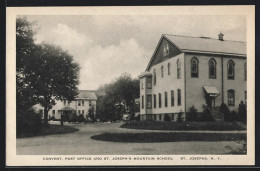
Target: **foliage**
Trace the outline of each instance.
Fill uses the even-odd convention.
[[[135,108],[135,103],[134,99],[138,97],[139,97],[139,80],[135,79],[132,79],[130,75],[126,73],[124,73],[119,77],[109,84],[102,86],[97,90],[98,94],[97,105],[97,117],[102,121],[108,121],[108,120],[112,121],[121,120],[124,113],[125,114],[130,114],[130,118],[134,117]]]
[[[17,85],[17,110],[19,114],[29,109],[33,105],[37,103],[41,104],[44,108],[44,120],[47,124],[48,116],[48,112],[55,104],[55,100],[60,100],[64,99],[73,100],[77,93],[77,86],[79,82],[78,78],[79,72],[79,65],[73,61],[73,57],[66,52],[60,48],[53,45],[44,44],[38,45],[34,44],[33,35],[34,33],[32,27],[32,23],[30,23],[24,18],[18,18],[16,27],[17,51],[16,79]]]
[[[16,124],[17,136],[18,136],[24,133],[36,133],[40,131],[42,126],[41,117],[41,115],[34,112],[35,111],[31,109],[31,110],[26,111],[17,116],[17,126]]]
[[[182,112],[179,112],[177,118],[177,122],[182,123],[183,121],[183,119]]]
[[[246,124],[247,120],[247,108],[246,103],[245,105],[243,101],[241,101],[239,105],[238,112],[239,120]]]
[[[93,123],[94,122],[96,121],[95,109],[93,105],[92,104],[88,111],[88,115]]]
[[[213,122],[214,120],[213,115],[212,117],[211,110],[209,108],[204,106],[202,118],[201,116],[200,121],[206,122],[204,121],[209,122]]]
[[[236,111],[232,110],[230,113],[230,117],[229,118],[230,120],[228,121],[237,121],[238,119],[238,115]]]
[[[194,105],[192,105],[189,109],[189,111],[187,119],[189,121],[196,121],[197,117],[196,119],[197,115],[197,111],[199,110],[196,109]]]
[[[171,116],[170,118],[169,114],[165,114],[164,117],[164,121],[170,122],[171,120]]]
[[[224,120],[226,121],[230,121],[230,111],[226,104],[224,103],[222,103],[219,108],[219,111],[223,113],[224,115]]]

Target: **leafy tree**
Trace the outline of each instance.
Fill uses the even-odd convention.
[[[96,118],[95,111],[95,109],[93,105],[92,104],[88,111],[88,116],[91,118],[92,122],[95,122]]]
[[[48,112],[55,104],[55,100],[69,99],[67,100],[72,101],[77,94],[78,94],[76,85],[77,86],[79,82],[78,78],[79,72],[79,65],[73,61],[73,57],[66,52],[61,49],[61,48],[46,44],[38,45],[37,49],[33,55],[35,56],[29,60],[30,64],[25,69],[26,75],[25,80],[34,91],[34,93],[37,98],[37,102],[41,104],[44,108],[44,122],[47,123]]]

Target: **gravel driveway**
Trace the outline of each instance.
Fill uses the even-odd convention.
[[[242,144],[238,144],[237,142],[233,141],[225,141],[209,142],[205,141],[191,142],[172,142],[150,143],[136,143],[114,142],[110,142],[94,140],[89,137],[94,135],[98,135],[104,133],[131,133],[152,132],[156,132],[152,130],[139,130],[131,129],[119,128],[122,123],[100,123],[98,124],[84,124],[70,125],[79,129],[79,131],[73,133],[52,135],[24,138],[18,138],[16,144],[17,142],[17,154],[20,155],[111,155],[115,154],[120,155],[145,155],[176,154],[225,154],[231,151],[225,146],[229,146],[233,148],[233,149],[242,148]]]

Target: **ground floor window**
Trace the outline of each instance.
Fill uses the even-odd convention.
[[[156,108],[156,95],[154,93],[154,108]]]
[[[152,107],[152,95],[147,95],[147,109],[151,109]]]
[[[230,106],[234,106],[235,104],[235,91],[233,89],[229,89],[231,90],[228,90],[228,105]]]
[[[180,107],[181,103],[181,90],[179,89],[177,90],[178,100],[178,104]]]
[[[159,92],[159,108],[161,108],[161,94]]]
[[[144,107],[144,96],[142,96],[142,110]]]
[[[159,114],[159,120],[163,119],[162,118],[161,114],[160,116]]]
[[[52,110],[52,117],[55,117],[55,110]]]

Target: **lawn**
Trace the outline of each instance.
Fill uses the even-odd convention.
[[[172,132],[167,133],[163,132],[159,133],[151,132],[153,133],[104,133],[99,135],[95,135],[91,137],[92,139],[97,140],[105,141],[118,142],[122,142],[143,143],[149,143],[164,142],[168,142],[199,141],[246,141],[247,135],[246,137],[246,133],[240,133],[236,134],[230,133],[182,133],[170,133]]]
[[[123,128],[137,129],[156,130],[202,130],[221,131],[240,130],[246,130],[245,126],[241,126],[243,125],[236,123],[238,122],[229,122],[225,121],[221,122],[181,122],[183,123],[175,122],[168,122],[150,121],[139,121],[135,122],[131,122],[125,123],[120,127]]]
[[[55,134],[60,134],[71,133],[79,130],[77,128],[73,128],[68,126],[52,125],[48,124],[49,125],[43,125],[39,131],[27,131],[22,133],[18,135],[17,134],[17,138],[31,137],[36,136],[46,135]]]

